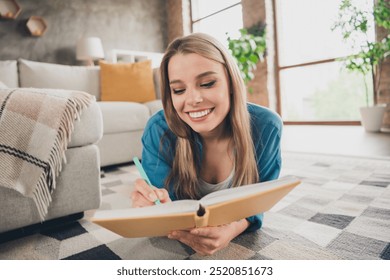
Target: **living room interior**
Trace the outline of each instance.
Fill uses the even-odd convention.
[[[0,231],[0,259],[331,259],[390,259],[390,54],[381,61],[379,84],[368,73],[364,75],[343,71],[343,58],[353,54],[353,50],[346,46],[339,33],[330,27],[336,21],[341,1],[303,1],[305,8],[291,0],[245,0],[213,1],[191,0],[132,0],[58,1],[0,0],[0,90],[9,95],[17,89],[25,94],[34,89],[49,96],[51,90],[86,92],[97,100],[80,112],[80,121],[76,122],[65,154],[67,160],[59,174],[44,225],[32,199],[12,189],[0,187],[1,214]],[[158,67],[165,49],[174,38],[197,32],[209,32],[229,48],[228,37],[237,38],[242,27],[248,30],[257,26],[267,48],[253,71],[253,78],[248,83],[248,101],[267,107],[277,112],[284,121],[282,148],[284,163],[281,175],[295,175],[304,182],[270,211],[263,229],[257,233],[240,236],[228,247],[215,255],[206,257],[198,255],[185,246],[162,237],[128,239],[119,236],[92,223],[89,219],[97,209],[117,209],[131,207],[129,193],[139,173],[131,161],[134,156],[141,158],[143,130],[150,116],[162,109]],[[358,111],[366,105],[365,93],[367,89],[368,102],[381,108],[380,122],[373,131],[364,127]],[[389,38],[388,29],[373,26],[375,42]],[[322,25],[320,19],[333,15]],[[135,253],[134,248],[145,248]],[[345,95],[337,97],[345,89]]]

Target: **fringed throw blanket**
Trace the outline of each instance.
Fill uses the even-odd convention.
[[[0,187],[5,187],[16,190],[25,196],[33,199],[36,204],[40,217],[43,221],[51,201],[51,195],[56,186],[56,177],[62,169],[62,161],[66,162],[65,154],[73,129],[75,120],[79,118],[81,111],[85,108],[94,100],[93,96],[83,92],[64,90],[21,88],[19,89],[0,89]]]

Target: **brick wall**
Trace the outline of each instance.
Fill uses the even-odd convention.
[[[267,85],[268,67],[267,58],[262,62],[258,62],[256,71],[254,72],[255,76],[253,80],[248,83],[248,87],[252,90],[248,92],[248,101],[269,107],[270,106],[269,91]],[[243,25],[246,29],[260,22],[266,22],[266,15],[265,0],[242,0]]]
[[[379,94],[377,97],[377,102],[380,103],[387,104],[387,109],[384,117],[383,124],[383,128],[390,129],[390,58],[387,58],[382,65],[381,74],[381,80],[379,86]],[[377,28],[376,31],[377,36],[377,40],[381,40],[387,36],[386,30],[382,28]],[[387,0],[387,2],[390,2],[390,0]]]
[[[381,77],[381,82],[379,87],[379,91],[378,102],[379,103],[387,104],[387,108],[385,114],[383,122],[383,127],[387,129],[390,129],[390,59],[387,59],[384,64],[383,62]]]
[[[175,39],[175,38],[190,34],[191,32],[191,27],[190,4],[190,0],[166,0],[167,19],[168,39],[168,43]]]

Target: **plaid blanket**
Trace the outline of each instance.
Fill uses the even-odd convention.
[[[74,127],[74,121],[79,118],[81,111],[85,108],[94,100],[93,96],[83,92],[63,90],[23,88],[17,89],[0,89],[0,186],[16,190],[25,196],[33,199],[37,207],[40,218],[44,219],[51,201],[51,195],[56,186],[56,177],[62,169],[62,162],[66,163],[65,152]]]

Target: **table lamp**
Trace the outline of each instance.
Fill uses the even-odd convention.
[[[94,65],[94,60],[104,58],[104,53],[102,43],[100,38],[96,37],[84,37],[80,39],[77,41],[76,56],[77,60],[83,60],[87,61],[87,65],[92,66]]]

